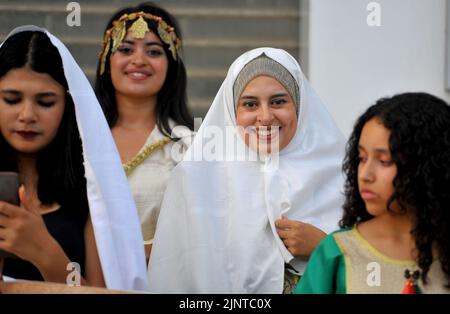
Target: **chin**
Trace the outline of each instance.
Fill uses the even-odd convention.
[[[17,153],[22,154],[27,154],[25,155],[31,154],[35,154],[42,150],[49,145],[49,143],[45,143],[39,142],[41,143],[36,142],[30,143],[23,143],[21,142],[17,143],[12,142],[14,143],[10,143],[11,146]]]
[[[366,208],[368,213],[374,217],[379,216],[384,213],[386,212],[386,208],[382,208],[381,206],[373,205],[374,204],[368,205],[366,203]]]

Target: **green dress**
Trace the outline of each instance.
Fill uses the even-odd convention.
[[[414,261],[393,259],[381,253],[366,240],[361,235],[355,227],[336,231],[322,240],[311,256],[306,270],[294,292],[296,294],[302,293],[306,294],[361,293],[401,293],[406,281],[404,276],[405,270],[417,270],[418,266]],[[449,289],[445,288],[446,280],[439,263],[436,259],[431,265],[428,275],[428,282],[425,286],[419,279],[419,287],[423,293],[450,293]]]

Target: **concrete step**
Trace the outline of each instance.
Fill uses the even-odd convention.
[[[180,7],[185,8],[246,8],[269,7],[282,7],[299,8],[299,0],[153,0],[153,2],[171,11],[171,9]],[[85,6],[92,6],[93,2],[97,6],[105,6],[114,7],[115,10],[127,6],[134,6],[145,1],[141,0],[95,0],[95,2],[91,0],[76,0],[80,5],[82,10],[84,10]],[[21,0],[19,5],[35,6],[39,5],[50,5],[56,7],[63,7],[65,8],[70,1],[66,0]],[[8,4],[13,5],[17,4],[17,1],[9,0],[0,0],[0,4]]]
[[[188,94],[190,107],[196,116],[204,116],[224,79],[229,66],[240,54],[253,48],[265,46],[284,48],[297,58],[304,47],[300,47],[299,21],[305,17],[300,13],[298,0],[152,0],[170,11],[179,21],[183,34],[184,58],[188,74]],[[60,38],[68,47],[87,75],[93,83],[104,28],[111,15],[119,8],[137,4],[142,1],[108,0],[99,0],[95,1],[83,0],[76,1],[81,5],[81,27],[69,27],[65,21],[69,12],[65,9],[69,1],[63,0],[41,0],[8,1],[0,0],[0,40],[17,25],[33,24],[45,27]]]
[[[254,40],[240,41],[226,41],[213,39],[211,40],[188,40],[184,41],[183,59],[186,65],[192,67],[229,67],[236,57],[248,50],[259,47],[269,46],[281,48],[285,49],[295,56],[298,56],[299,50],[298,42],[290,41]],[[84,40],[73,40],[73,38],[68,38],[62,37],[61,39],[67,46],[74,56],[87,67],[96,67],[98,61],[97,57],[100,51],[101,46],[99,40],[95,38]]]
[[[220,10],[204,9],[183,9],[173,10],[178,18],[185,38],[195,39],[214,38],[233,40],[250,38],[257,39],[272,39],[277,40],[298,39],[299,34],[298,27],[298,13],[288,9],[283,10],[279,9],[275,10],[266,8],[254,10],[248,9],[228,9]],[[104,7],[88,6],[89,10],[83,11],[80,27],[71,27],[66,24],[67,14],[64,7],[42,5],[32,9],[25,5],[8,5],[0,4],[0,28],[4,33],[16,26],[27,24],[33,24],[45,27],[58,36],[94,36],[100,39],[111,13]]]

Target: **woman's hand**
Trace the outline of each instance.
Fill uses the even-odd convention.
[[[300,221],[293,220],[283,217],[275,221],[275,225],[279,236],[290,253],[296,257],[309,257],[319,243],[326,235],[326,233],[310,224],[304,223]]]
[[[19,187],[19,198],[21,202],[21,208],[5,202],[0,202],[0,248],[34,264],[38,262],[39,258],[46,252],[49,244],[53,239],[49,233],[38,209],[32,206],[26,195],[24,186]]]

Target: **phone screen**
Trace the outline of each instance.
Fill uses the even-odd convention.
[[[0,172],[0,200],[14,205],[19,206],[18,187],[19,189],[19,178],[17,173],[13,172]],[[8,258],[15,257],[13,254],[0,250],[0,257]]]
[[[0,172],[0,201],[7,202],[19,206],[18,190],[19,186],[19,181],[18,174],[14,172]]]

